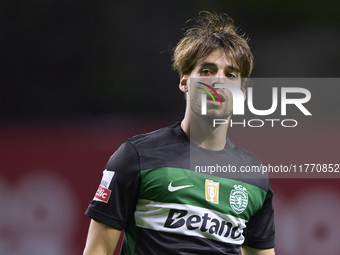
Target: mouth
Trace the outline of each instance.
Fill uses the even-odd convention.
[[[223,101],[224,103],[225,99],[223,95],[219,95],[215,89],[211,86],[207,84],[201,82],[197,82],[197,83],[202,85],[206,87],[212,91],[214,93],[211,93],[205,89],[200,87],[197,87],[197,88],[202,90],[206,92],[206,93],[210,95],[211,96],[207,98],[207,101],[210,101],[215,103],[220,102],[219,103],[221,106]]]
[[[214,93],[213,98],[208,96],[207,101],[210,101],[214,103],[216,102],[217,106],[218,105],[222,104],[225,100],[225,97],[223,95],[219,95],[219,99]]]

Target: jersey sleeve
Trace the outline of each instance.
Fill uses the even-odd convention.
[[[95,195],[92,201],[86,211],[85,215],[97,221],[120,230],[124,229],[128,220],[133,214],[138,198],[140,186],[140,170],[139,157],[134,147],[127,140],[110,158],[103,172],[102,179]]]
[[[275,234],[274,215],[274,211],[272,203],[273,192],[270,186],[269,179],[268,181],[268,190],[262,208],[252,216],[246,225],[247,225],[244,245],[254,248],[259,249],[269,249],[275,247]]]

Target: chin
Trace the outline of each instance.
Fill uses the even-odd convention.
[[[220,109],[208,109],[207,112],[207,116],[209,116],[209,118],[214,119],[226,119],[232,114],[232,110],[227,109],[222,112]]]
[[[213,111],[215,110],[209,111],[208,109],[207,114],[208,115],[201,116],[205,119],[211,121],[213,121],[213,119],[227,119],[231,116],[231,112],[224,112],[222,113],[218,111]]]

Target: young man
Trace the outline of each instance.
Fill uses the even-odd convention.
[[[210,174],[203,171],[196,171],[213,165],[233,167],[238,170],[243,166],[261,165],[261,161],[251,153],[236,147],[227,137],[228,125],[212,125],[212,119],[230,119],[233,109],[233,98],[229,90],[220,88],[215,84],[230,84],[242,91],[245,99],[246,83],[253,66],[253,56],[245,39],[237,33],[232,20],[225,15],[220,15],[204,12],[197,18],[198,26],[188,30],[186,34],[176,47],[173,59],[175,68],[181,75],[179,87],[186,95],[187,105],[183,121],[148,134],[139,135],[129,139],[112,155],[103,173],[102,181],[94,198],[85,214],[92,218],[84,254],[112,254],[115,248],[122,230],[125,230],[124,254],[172,254],[239,254],[241,248],[244,255],[252,254],[273,255],[275,243],[272,200],[273,195],[268,178],[263,176],[235,175],[223,172]],[[207,88],[215,94],[206,99],[206,113],[202,113],[202,98],[206,97]]]

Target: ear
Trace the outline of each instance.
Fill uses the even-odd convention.
[[[181,75],[179,87],[182,92],[188,92],[188,84],[187,77],[185,75]]]

